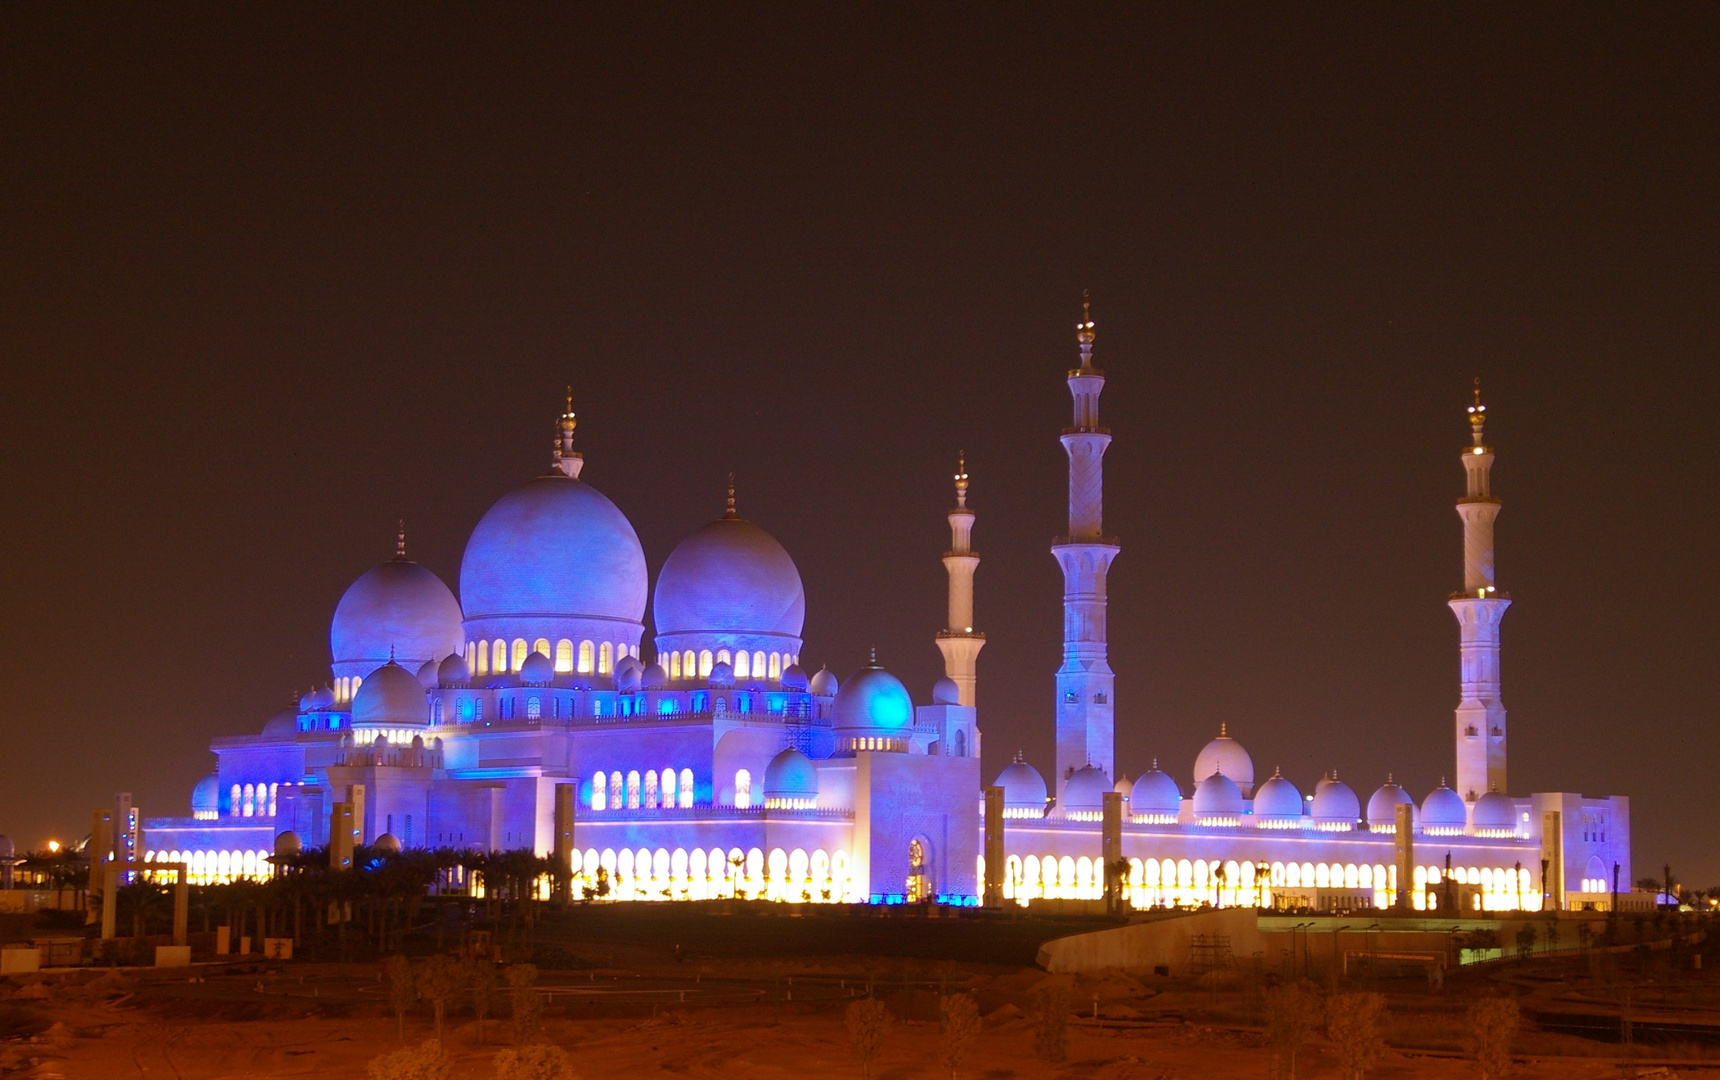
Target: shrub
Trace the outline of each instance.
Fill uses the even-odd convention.
[[[1384,1052],[1385,1046],[1381,1031],[1385,1013],[1385,999],[1377,993],[1348,993],[1333,995],[1327,1002],[1327,1035],[1336,1046],[1344,1080],[1362,1080],[1365,1070],[1377,1062]]]
[[[887,1037],[890,1025],[889,1013],[883,1003],[875,999],[868,998],[854,1001],[848,1008],[846,1014],[846,1025],[852,1050],[856,1059],[862,1064],[863,1076],[869,1080],[871,1067],[881,1050]]]
[[[1508,998],[1489,998],[1475,1003],[1466,1013],[1465,1049],[1474,1059],[1483,1080],[1493,1080],[1504,1075],[1511,1063],[1511,1046],[1520,1022],[1520,1010],[1516,1001]]]
[[[494,991],[499,980],[495,966],[485,957],[474,957],[467,965],[465,976],[471,995],[479,1042],[483,1044],[486,1040],[486,1020],[493,1002]]]
[[[1067,1025],[1072,999],[1069,987],[1058,984],[1042,988],[1035,996],[1034,1053],[1040,1060],[1053,1063],[1064,1061],[1067,1055]]]
[[[1265,997],[1267,1041],[1273,1052],[1273,1075],[1296,1080],[1299,1051],[1320,1022],[1319,998],[1304,984],[1290,984],[1268,991]]]
[[[496,1080],[578,1080],[566,1051],[559,1046],[541,1045],[530,1045],[501,1051],[494,1060]]]
[[[511,1005],[513,1037],[516,1044],[524,1044],[537,1034],[540,1026],[543,1007],[542,997],[535,988],[539,970],[532,964],[515,964],[506,969],[505,976],[511,991]]]
[[[429,958],[418,972],[417,987],[419,996],[431,1003],[435,1020],[436,1039],[441,1040],[443,1036],[444,1021],[448,1003],[461,988],[465,980],[465,974],[459,962],[453,956],[437,955]]]
[[[410,963],[404,955],[394,955],[385,960],[384,969],[389,984],[390,1004],[396,1016],[399,1040],[404,1044],[404,1017],[417,998],[417,988]]]
[[[418,1046],[403,1048],[370,1060],[367,1069],[368,1080],[451,1080],[451,1063],[436,1040],[428,1040]]]
[[[944,997],[940,1003],[941,1036],[939,1050],[939,1062],[949,1073],[951,1080],[955,1080],[961,1067],[967,1060],[981,1027],[978,1007],[972,995],[962,993]]]

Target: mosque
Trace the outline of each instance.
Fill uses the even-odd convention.
[[[963,904],[1098,899],[1111,876],[1134,906],[1207,904],[1347,910],[1396,905],[1423,911],[1608,907],[1631,878],[1628,799],[1553,792],[1513,796],[1507,785],[1506,713],[1500,691],[1500,625],[1511,601],[1495,587],[1493,463],[1478,389],[1462,454],[1463,587],[1447,600],[1459,626],[1459,701],[1455,714],[1455,781],[1415,799],[1388,776],[1365,800],[1333,770],[1306,792],[1278,773],[1261,781],[1244,746],[1222,727],[1180,779],[1154,765],[1132,781],[1115,771],[1114,682],[1106,647],[1106,577],[1120,545],[1103,531],[1103,456],[1112,437],[1098,416],[1105,375],[1093,364],[1094,324],[1085,309],[1077,328],[1079,363],[1067,372],[1073,418],[1060,437],[1069,459],[1068,531],[1050,546],[1064,577],[1064,653],[1054,679],[1055,764],[1049,778],[1018,756],[987,789],[981,774],[975,667],[986,637],[974,629],[975,554],[965,466],[956,474],[948,554],[948,626],[935,637],[946,668],[923,705],[874,658],[845,680],[801,665],[805,596],[795,561],[768,532],[738,514],[731,485],[726,513],[680,541],[651,585],[639,537],[620,509],[583,477],[571,399],[557,426],[551,469],[498,499],[476,526],[463,553],[458,595],[404,549],[355,580],[332,613],[330,680],[250,735],[213,739],[217,767],[192,790],[190,817],[146,818],[138,845],[147,860],[188,861],[193,881],[267,875],[271,852],[349,842],[381,848],[529,849],[563,854],[577,892],[626,901],[740,896],[802,902]]]

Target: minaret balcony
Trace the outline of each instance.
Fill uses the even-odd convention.
[[[1062,429],[1062,435],[1097,434],[1108,436],[1112,435],[1111,428],[1100,426],[1075,426]]]
[[[1052,538],[1052,547],[1070,547],[1091,546],[1111,548],[1120,550],[1120,539],[1114,536],[1079,537],[1060,536]]]
[[[936,639],[966,639],[985,640],[984,632],[969,631],[941,630],[936,633]]]
[[[1507,592],[1490,587],[1485,590],[1485,595],[1481,595],[1479,590],[1453,592],[1448,596],[1448,601],[1468,600],[1497,600],[1510,601],[1511,595]]]

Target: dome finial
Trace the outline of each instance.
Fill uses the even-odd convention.
[[[556,439],[554,449],[554,466],[569,477],[577,479],[583,466],[583,456],[573,450],[573,439],[578,420],[573,409],[571,386],[566,387],[564,411],[558,418]]]
[[[738,517],[736,507],[734,473],[730,472],[727,479],[727,493],[726,510],[724,515],[725,519],[734,519]]]
[[[958,452],[958,470],[954,477],[958,508],[965,508],[969,483],[969,479],[965,464],[965,450]]]
[[[397,536],[396,549],[394,558],[398,561],[404,561],[406,558],[406,544],[404,522],[403,518],[397,520]]]
[[[390,648],[390,656],[389,663],[392,664],[396,663],[396,646],[391,643]]]
[[[1226,721],[1221,721],[1221,725],[1219,737],[1222,738],[1228,738]]]
[[[1090,366],[1090,351],[1095,339],[1094,329],[1095,325],[1091,318],[1090,311],[1090,290],[1083,289],[1082,317],[1077,326],[1078,332],[1078,344],[1082,345],[1083,357],[1083,366]]]
[[[875,645],[869,648],[869,667],[877,667],[876,649]]]
[[[1483,446],[1483,428],[1485,420],[1486,407],[1482,402],[1481,397],[1480,376],[1474,378],[1473,395],[1473,403],[1468,408],[1469,419],[1472,426],[1472,436],[1475,446]]]

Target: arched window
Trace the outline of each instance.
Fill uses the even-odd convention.
[[[694,804],[694,777],[691,768],[683,768],[680,773],[680,800],[679,805],[683,808],[691,808]]]
[[[954,756],[959,757],[967,757],[967,741],[965,730],[958,728],[955,733],[953,741],[954,747]]]
[[[613,647],[608,641],[600,644],[598,663],[598,674],[609,674],[613,666]]]
[[[752,655],[752,667],[753,677],[760,679],[765,678],[766,666],[765,654],[761,651],[755,651]]]
[[[530,652],[527,642],[523,639],[514,639],[512,646],[512,660],[510,670],[519,671]]]
[[[600,771],[595,774],[592,781],[591,800],[591,809],[595,811],[603,811],[606,807],[606,774]]]
[[[708,677],[712,669],[714,660],[712,652],[709,649],[700,651],[699,658],[699,677]]]
[[[242,816],[247,817],[254,816],[255,810],[255,792],[254,785],[250,784],[246,784],[243,789],[242,802],[243,800],[243,812]]]
[[[737,808],[744,809],[751,808],[751,779],[749,771],[744,768],[736,771],[734,791],[734,804]]]
[[[639,808],[641,797],[641,781],[640,774],[636,771],[631,771],[627,774],[626,787],[627,808]]]
[[[779,679],[782,671],[781,658],[780,653],[772,652],[769,657],[768,677],[773,680]]]
[[[610,773],[609,782],[609,802],[612,807],[618,809],[624,805],[622,788],[623,782],[623,777],[620,771]]]
[[[537,697],[530,697],[527,701],[527,708],[526,710],[527,718],[532,720],[541,719],[542,713],[542,706],[541,699]]]
[[[567,639],[561,639],[556,645],[554,661],[554,670],[559,673],[571,673],[574,669],[574,662],[573,643]]]
[[[351,678],[350,687],[350,695],[356,695],[364,680],[363,677],[355,677]]]
[[[577,670],[581,673],[591,673],[594,665],[594,647],[591,641],[587,640],[581,642],[579,646],[578,663]]]
[[[476,662],[473,670],[480,675],[487,675],[489,671],[489,645],[487,641],[478,641],[476,648]]]
[[[269,785],[268,806],[267,816],[273,817],[276,816],[277,810],[278,783],[272,783]]]
[[[228,810],[230,816],[241,816],[243,803],[242,796],[242,787],[235,783],[231,788]]]
[[[677,680],[681,678],[681,657],[679,652],[672,651],[669,656],[669,668],[668,675],[670,679]]]
[[[657,774],[653,771],[648,770],[644,775],[644,808],[658,808],[658,791]]]
[[[505,673],[508,669],[507,643],[501,639],[495,639],[492,644],[492,668],[495,673]]]
[[[547,658],[551,658],[551,646],[549,640],[540,638],[535,640],[532,647],[532,651],[541,654]]]
[[[726,649],[717,650],[715,661],[721,663],[729,663],[732,665],[731,653]]]
[[[749,655],[745,650],[737,652],[734,663],[734,673],[737,679],[750,677],[751,668],[749,660]]]

